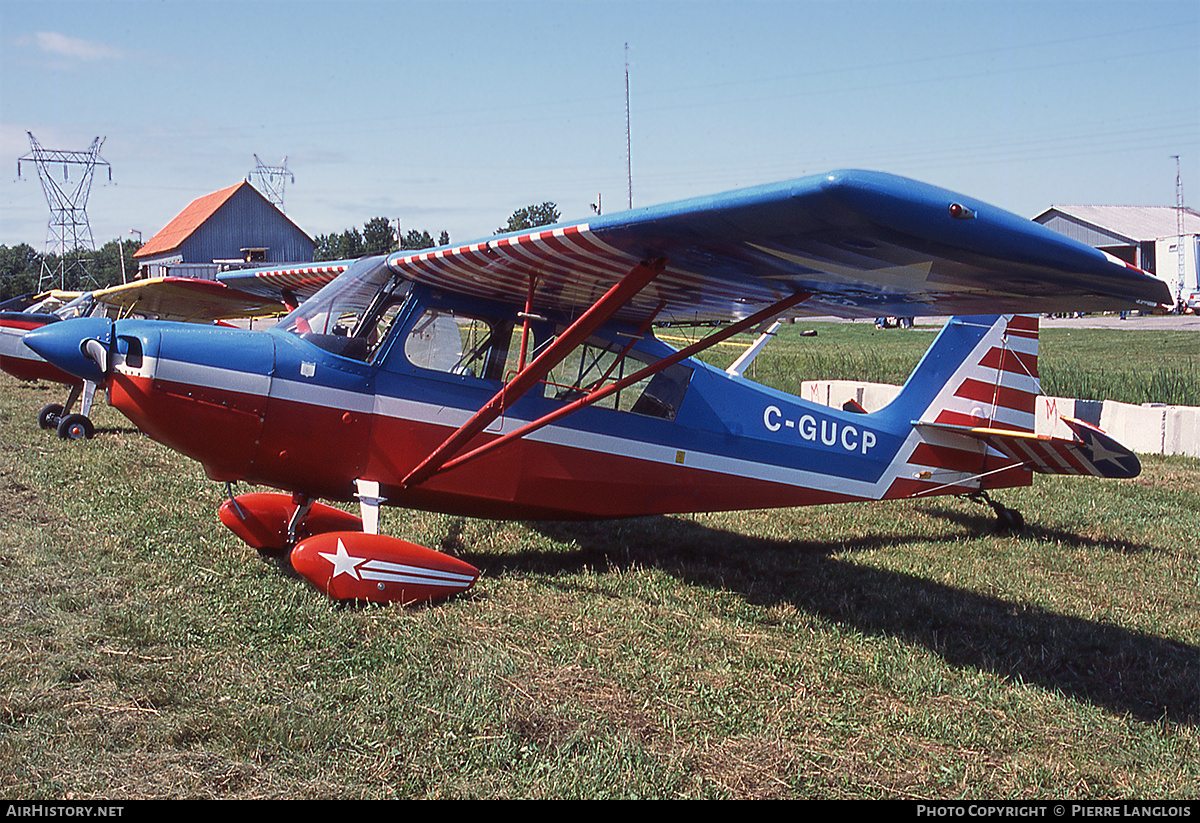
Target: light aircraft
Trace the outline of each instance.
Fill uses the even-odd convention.
[[[27,334],[26,343],[53,364],[107,386],[110,402],[152,438],[202,463],[207,475],[230,489],[219,518],[249,545],[263,552],[289,552],[294,567],[333,599],[408,603],[469,590],[480,572],[462,560],[379,533],[380,504],[490,518],[591,519],[909,498],[942,494],[968,495],[991,505],[1002,523],[1019,527],[1021,516],[988,497],[992,490],[1031,484],[1034,471],[1129,478],[1141,471],[1137,456],[1096,428],[1069,420],[1075,437],[1054,439],[1034,435],[1039,312],[1155,307],[1171,298],[1162,281],[1025,219],[939,188],[876,172],[844,171],[435,249],[360,259],[268,331],[248,331],[137,320],[80,319]],[[952,315],[895,400],[874,413],[824,407],[764,386],[694,359],[695,354],[730,337],[800,313],[851,318]],[[654,336],[656,325],[710,328],[705,338],[677,350]],[[237,480],[283,490],[232,495]],[[317,501],[359,502],[360,517]]]
[[[159,277],[88,292],[48,292],[19,311],[0,311],[0,369],[23,380],[62,383],[70,388],[65,403],[47,405],[38,414],[40,428],[55,429],[62,439],[92,438],[95,429],[89,417],[97,384],[67,373],[40,357],[22,342],[25,334],[48,324],[79,317],[138,317],[198,323],[209,323],[283,313],[286,304],[257,293],[244,292],[215,281],[193,278]],[[81,406],[78,414],[71,411],[78,400]]]

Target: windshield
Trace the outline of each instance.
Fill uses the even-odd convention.
[[[367,359],[384,337],[388,328],[407,292],[409,284],[388,267],[384,255],[358,259],[344,272],[280,321],[277,328],[297,335],[327,350],[358,359]]]
[[[93,297],[91,292],[87,292],[60,306],[52,311],[62,319],[69,319],[89,315],[93,307]]]

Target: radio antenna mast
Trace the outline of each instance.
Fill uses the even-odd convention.
[[[625,46],[625,81],[626,103],[626,122],[627,156],[628,200],[628,208],[632,210],[632,182],[631,159],[631,139],[630,116],[630,96],[629,73],[628,44],[626,41]]]
[[[44,281],[54,276],[46,258],[51,252],[58,255],[58,269],[59,288],[66,289],[69,275],[78,270],[78,278],[72,278],[72,285],[81,284],[88,278],[87,266],[90,254],[96,251],[86,209],[96,166],[108,167],[109,179],[111,183],[111,165],[98,155],[104,139],[97,136],[87,151],[69,151],[44,149],[31,132],[27,132],[32,151],[18,159],[18,179],[21,175],[21,162],[34,162],[50,211],[47,236],[39,281],[39,291],[43,288]],[[82,167],[72,187],[69,176],[71,165]],[[53,175],[54,168],[61,165],[61,184]]]
[[[1177,278],[1177,309],[1182,298],[1185,275],[1185,262],[1183,238],[1184,232],[1184,210],[1182,180],[1180,168],[1180,156],[1175,154],[1173,158],[1176,162],[1176,203],[1177,225],[1177,240],[1176,247],[1178,267]]]

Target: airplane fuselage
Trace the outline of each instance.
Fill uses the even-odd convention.
[[[218,329],[157,322],[120,321],[114,326],[117,342],[109,402],[155,439],[201,462],[212,479],[260,484],[335,500],[353,500],[356,480],[377,481],[388,504],[495,518],[575,519],[790,506],[899,497],[947,483],[946,477],[926,478],[909,457],[921,448],[905,409],[867,415],[821,406],[688,359],[640,383],[603,405],[589,406],[461,466],[449,468],[414,486],[403,483],[409,472],[496,394],[514,357],[521,330],[501,321],[506,309],[414,288],[381,344],[365,357],[336,336]],[[483,443],[559,409],[609,370],[655,361],[675,351],[650,335],[641,335],[627,352],[628,330],[611,326],[595,336],[576,359],[513,404],[472,443]],[[473,322],[494,341],[468,360]],[[962,480],[984,467],[983,456],[962,454]],[[534,330],[535,345],[554,333],[547,321]],[[965,490],[951,482],[946,492]]]

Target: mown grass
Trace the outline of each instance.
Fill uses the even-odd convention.
[[[392,510],[385,511],[385,531],[463,556],[485,572],[472,594],[416,609],[336,606],[278,564],[263,561],[224,530],[214,516],[223,492],[196,465],[158,446],[100,405],[94,441],[64,444],[32,423],[38,407],[61,398],[59,388],[18,383],[4,376],[0,388],[0,793],[9,798],[272,797],[1195,798],[1200,790],[1200,462],[1146,457],[1142,476],[1128,483],[1040,477],[1030,489],[1002,493],[1005,504],[1022,510],[1029,528],[1019,536],[1000,536],[986,507],[955,499],[591,523],[502,523]],[[890,332],[882,339],[902,347],[931,335]]]
[[[1096,329],[1047,329],[1042,331],[1042,360],[1051,365],[1043,375],[1043,391],[1054,396],[1099,400],[1110,399],[1130,403],[1159,403],[1194,406],[1200,405],[1200,336],[1194,332],[1165,330],[1118,333]]]

